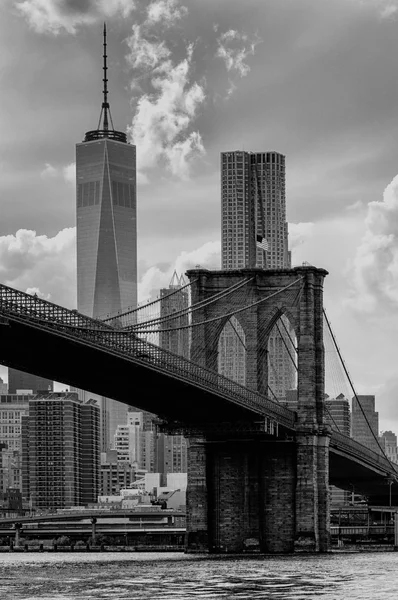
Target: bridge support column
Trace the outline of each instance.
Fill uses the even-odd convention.
[[[21,522],[17,522],[14,524],[15,532],[14,548],[19,548],[20,542],[20,536],[22,528],[22,524]]]
[[[296,435],[297,447],[297,471],[296,494],[296,526],[294,552],[328,552],[330,548],[330,507],[329,484],[329,446],[330,434],[326,431],[313,429],[299,430]]]
[[[92,542],[91,542],[94,547],[96,544],[96,527],[97,519],[96,517],[92,517],[91,519],[92,529],[92,535],[91,533]]]
[[[263,488],[260,500],[264,505],[263,534],[263,551],[272,554],[293,552],[294,548],[295,522],[296,456],[294,444],[285,442],[264,445],[262,473]]]
[[[208,461],[209,523],[209,542],[211,551],[221,553],[239,553],[245,550],[258,553],[262,544],[262,534],[260,526],[262,519],[259,514],[258,498],[261,485],[259,477],[261,456],[250,451],[246,444],[227,442],[219,444],[212,444],[209,450]]]
[[[224,441],[212,441],[207,443],[205,454],[199,447],[196,439],[192,444],[189,456],[195,463],[188,465],[187,516],[187,551],[205,551],[221,553],[284,553],[293,552],[294,547],[295,489],[296,463],[295,464],[295,443],[280,442],[236,440],[229,439]],[[208,533],[204,534],[205,522]]]
[[[205,439],[200,437],[192,438],[188,440],[187,458],[188,468],[188,479],[186,496],[187,516],[186,552],[209,552],[208,529],[207,464],[207,455]]]

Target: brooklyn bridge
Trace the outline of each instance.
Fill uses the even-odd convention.
[[[0,363],[117,400],[157,415],[161,426],[165,431],[183,433],[188,439],[187,551],[240,552],[251,545],[267,553],[312,551],[327,552],[330,548],[330,485],[365,494],[372,504],[398,503],[397,468],[382,454],[373,451],[338,431],[327,419],[325,403],[325,330],[328,323],[323,306],[323,286],[327,271],[308,265],[290,269],[250,269],[215,271],[198,268],[186,272],[190,282],[169,293],[173,310],[164,314],[155,301],[122,314],[95,319],[5,286],[0,285]],[[269,337],[275,329],[286,331],[289,341],[287,348],[297,373],[297,406],[293,410],[277,400],[269,385]],[[242,341],[244,382],[220,374],[219,341],[227,323],[233,326]],[[187,304],[177,302],[183,293],[190,297]]]

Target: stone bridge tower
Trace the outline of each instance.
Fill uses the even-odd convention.
[[[232,432],[233,425],[224,436],[215,438],[208,430],[190,439],[188,461],[187,520],[187,551],[240,552],[251,547],[255,551],[274,553],[300,551],[325,552],[329,550],[329,449],[330,429],[325,425],[324,406],[323,283],[327,271],[310,266],[289,269],[268,270],[252,269],[213,271],[201,269],[190,270],[187,274],[192,284],[192,303],[196,304],[244,280],[251,280],[245,287],[243,305],[251,305],[249,309],[236,314],[245,335],[246,355],[246,386],[266,396],[268,381],[267,343],[272,329],[282,314],[287,316],[296,333],[298,364],[298,400],[296,430],[289,436],[244,436],[244,440]],[[192,329],[191,359],[215,371],[218,367],[218,339],[226,322],[242,303],[242,295],[231,294],[216,302],[207,304],[193,313],[193,324],[208,321],[206,325]]]

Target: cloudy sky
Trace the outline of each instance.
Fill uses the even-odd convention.
[[[6,284],[38,293],[66,306],[75,307],[75,202],[74,175],[75,143],[82,141],[85,131],[97,127],[101,100],[101,27],[106,18],[109,33],[110,99],[115,128],[127,130],[131,141],[137,145],[139,175],[138,198],[138,233],[140,292],[142,299],[169,282],[175,266],[180,272],[197,264],[217,268],[220,263],[220,211],[219,152],[229,150],[276,150],[286,155],[288,220],[294,265],[307,261],[330,271],[325,284],[325,304],[358,392],[376,394],[382,429],[398,429],[398,0],[127,0],[2,0],[0,6],[1,135],[0,140],[0,281]]]

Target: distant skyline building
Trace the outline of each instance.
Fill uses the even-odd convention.
[[[29,400],[35,396],[24,394],[6,394],[0,396],[0,447],[3,447],[0,454],[0,491],[4,493],[10,488],[14,488],[22,491],[22,461],[21,428],[22,418],[28,414],[29,406]]]
[[[35,396],[29,400],[29,414],[22,417],[22,481],[23,495],[36,508],[53,510],[85,505],[96,502],[100,489],[100,419],[99,408],[94,402],[83,404],[75,392],[53,393]]]
[[[135,471],[144,470],[149,472],[153,472],[155,464],[155,452],[156,432],[152,430],[144,430],[144,416],[143,412],[129,412],[127,416],[127,423],[118,425],[114,438],[114,447],[117,452],[118,462],[131,465]]]
[[[3,379],[0,376],[0,395],[7,394],[8,392],[8,384],[4,383]]]
[[[380,441],[383,448],[387,456],[391,462],[398,464],[398,455],[397,438],[396,434],[391,431],[384,431],[380,436]]]
[[[28,391],[34,394],[45,391],[53,391],[54,386],[54,382],[46,378],[27,373],[13,368],[8,368],[8,394],[16,394],[20,391]]]
[[[326,398],[325,403],[326,413],[325,418],[329,425],[334,429],[345,435],[350,436],[351,434],[351,417],[350,402],[343,394],[339,394],[336,398]]]
[[[176,313],[176,318],[168,320],[165,324],[162,325],[162,329],[171,330],[160,332],[160,347],[170,351],[178,355],[189,359],[189,330],[187,326],[189,325],[188,315],[186,312],[180,313],[188,308],[189,304],[189,298],[187,289],[184,289],[186,282],[183,276],[178,276],[175,270],[168,288],[160,288],[160,318],[165,317]]]
[[[129,488],[135,480],[135,471],[129,463],[119,461],[118,459],[116,450],[110,450],[104,453],[101,453],[101,495],[106,496],[119,495],[121,489]]]
[[[359,442],[375,452],[380,452],[379,446],[376,440],[379,436],[379,414],[375,410],[375,395],[359,395],[352,398],[352,438]]]
[[[156,458],[155,471],[164,475],[170,473],[187,473],[187,441],[185,437],[181,435],[168,435],[160,432],[157,437]]]
[[[351,434],[351,413],[349,400],[341,393],[335,398],[325,398],[325,418],[327,423],[334,429],[345,435],[350,436]],[[334,507],[347,505],[351,498],[352,494],[349,492],[333,485],[330,485],[330,493],[331,505]]]
[[[288,249],[288,225],[286,217],[285,168],[285,156],[275,151],[261,152],[239,151],[221,152],[221,179],[222,269],[261,268],[268,269],[291,268],[291,255]],[[287,318],[283,316],[270,335],[268,343],[268,377],[269,395],[278,399],[286,398],[286,390],[293,389],[296,385],[296,370],[292,360],[295,356],[295,334]],[[246,378],[245,368],[246,354],[244,339],[244,332],[237,319],[230,319],[226,324],[219,338],[219,372],[243,384]]]
[[[100,318],[137,307],[137,234],[136,211],[136,147],[128,143],[126,133],[114,130],[108,99],[107,56],[106,26],[104,26],[103,102],[97,130],[87,131],[83,142],[76,145],[76,201],[77,271],[77,310],[91,317]],[[119,402],[101,396],[100,402],[102,425],[102,450],[109,448],[118,424],[125,422],[127,406]],[[79,393],[84,398],[85,394]]]

